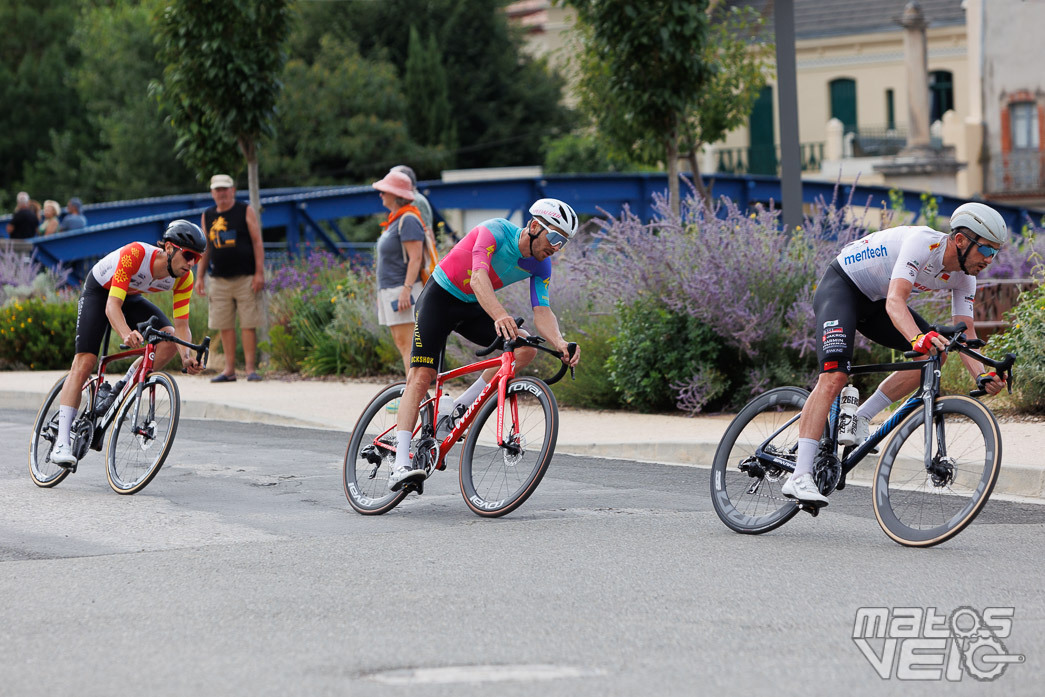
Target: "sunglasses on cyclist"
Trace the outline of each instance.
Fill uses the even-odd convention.
[[[974,239],[966,235],[968,239],[975,244],[977,249],[984,257],[988,259],[992,258],[998,254],[1000,250],[985,244],[980,243],[978,237]]]
[[[194,265],[198,263],[202,259],[202,254],[179,246],[172,243],[172,245],[176,250],[180,250],[187,261]]]
[[[545,230],[547,238],[552,247],[559,251],[569,240],[565,235],[549,227],[539,220],[535,218],[536,222]]]

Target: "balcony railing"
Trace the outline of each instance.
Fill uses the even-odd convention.
[[[846,136],[852,139],[851,157],[885,157],[897,155],[907,146],[907,140],[908,136],[906,127],[861,126],[853,133]],[[936,150],[941,150],[943,146],[942,138],[938,135],[930,135],[930,147]]]
[[[779,175],[780,147],[776,146],[755,146],[735,148],[715,148],[716,171],[720,173],[741,175],[750,174]],[[800,151],[802,171],[819,171],[824,157],[824,142],[800,144]]]
[[[1037,151],[1016,151],[1006,154],[996,151],[991,153],[988,187],[992,193],[1045,192],[1045,165],[1045,153]]]

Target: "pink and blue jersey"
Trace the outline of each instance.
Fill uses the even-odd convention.
[[[532,257],[522,257],[518,245],[521,228],[504,219],[497,218],[485,221],[474,228],[440,261],[432,276],[439,286],[464,302],[478,302],[471,287],[471,276],[480,269],[486,270],[495,290],[529,277],[531,306],[550,307],[548,288],[552,270],[550,258],[538,261]]]

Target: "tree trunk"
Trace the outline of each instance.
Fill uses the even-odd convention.
[[[710,194],[704,185],[698,163],[697,152],[698,148],[694,147],[688,154],[688,159],[690,164],[693,177],[693,184],[700,198],[705,209],[710,212],[711,206]]]
[[[677,119],[668,135],[666,147],[669,193],[669,204],[671,212],[676,216],[680,216],[680,205],[678,171],[678,162],[679,156]]]
[[[261,220],[262,214],[260,202],[259,183],[259,174],[256,143],[252,140],[240,139],[240,146],[248,165],[248,181],[249,201],[251,206],[254,210],[258,220],[259,228],[262,228]]]

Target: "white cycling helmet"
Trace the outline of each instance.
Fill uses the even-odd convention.
[[[529,209],[530,215],[544,224],[557,228],[569,239],[573,239],[577,233],[579,226],[578,216],[572,207],[558,199],[548,198],[542,198],[533,203]]]
[[[966,228],[982,239],[1002,245],[1008,242],[1009,235],[1006,223],[1000,214],[992,208],[982,203],[970,202],[960,206],[955,210],[950,219],[950,225],[952,232],[958,228]]]

